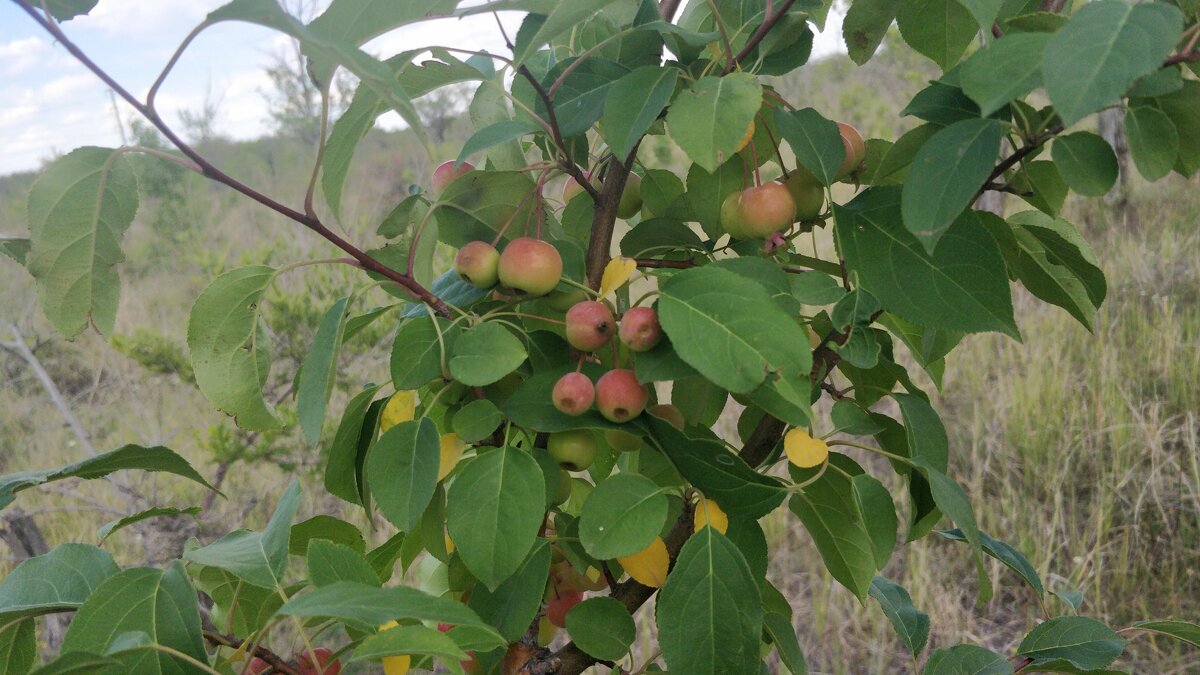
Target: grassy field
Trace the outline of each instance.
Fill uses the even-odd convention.
[[[951,437],[951,470],[973,499],[983,530],[1025,551],[1052,590],[1081,590],[1085,612],[1122,624],[1145,618],[1200,618],[1200,253],[1200,196],[1193,183],[1175,177],[1156,186],[1132,185],[1140,225],[1122,229],[1102,201],[1070,204],[1069,217],[1083,226],[1109,279],[1109,295],[1090,333],[1062,311],[1015,293],[1022,342],[989,335],[971,337],[951,356],[937,402]],[[0,259],[0,342],[11,342],[10,323],[63,393],[96,449],[130,443],[170,445],[198,464],[208,476],[224,465],[222,488],[236,499],[214,501],[195,530],[186,520],[167,533],[154,526],[129,528],[105,543],[123,563],[151,562],[176,553],[185,534],[206,538],[239,526],[261,526],[291,474],[302,478],[307,496],[302,515],[337,513],[362,521],[319,489],[320,452],[303,446],[297,433],[251,438],[235,434],[191,386],[183,352],[187,310],[206,282],[224,268],[251,262],[279,263],[330,256],[331,249],[279,218],[191,175],[166,181],[157,165],[142,166],[147,198],[126,242],[125,291],[113,344],[88,333],[69,343],[58,338],[36,309],[33,282],[21,268]],[[912,667],[873,600],[864,607],[825,574],[810,539],[799,525],[776,514],[764,522],[774,552],[769,575],[791,598],[801,642],[813,671],[834,673],[893,672]],[[1010,572],[993,563],[996,597],[984,607],[974,607],[974,577],[966,547],[932,536],[900,549],[885,574],[911,591],[915,604],[932,615],[932,648],[968,640],[1007,652],[1043,614],[1033,594]],[[86,444],[72,432],[25,360],[0,350],[0,472],[52,467],[85,457]],[[35,517],[49,544],[95,540],[96,527],[143,504],[200,505],[205,495],[174,480],[130,478],[128,488],[145,496],[138,502],[118,484],[69,485],[21,496],[20,506]],[[896,111],[927,74],[920,65],[884,61],[849,81],[845,61],[829,61],[804,78],[780,83],[789,96],[877,133],[892,132]],[[363,143],[346,192],[355,196],[341,224],[352,241],[372,241],[375,224],[433,162],[402,135],[377,133]],[[348,289],[351,277],[340,269],[306,268],[289,273],[269,301],[281,372],[287,372],[303,354],[321,312]],[[312,151],[274,139],[240,144],[216,142],[204,150],[241,179],[289,202],[301,199]],[[348,353],[332,409],[338,411],[349,390],[386,374],[388,337],[382,329]],[[1140,637],[1124,666],[1140,673],[1200,672],[1200,652]],[[24,231],[24,198],[32,176],[0,177],[0,235]],[[891,475],[887,465],[857,456],[881,479]],[[462,129],[452,129],[442,156],[464,137]],[[0,546],[0,574],[6,573],[13,554]],[[1047,598],[1051,613],[1067,611],[1061,600]],[[386,301],[379,293],[361,307]]]

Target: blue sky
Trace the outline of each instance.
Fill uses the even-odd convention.
[[[82,145],[117,146],[121,140],[108,89],[41,30],[22,10],[8,0],[0,0],[0,101],[0,175],[38,168],[44,160]],[[270,88],[265,72],[273,53],[286,47],[286,37],[248,24],[223,23],[204,32],[189,49],[158,96],[158,108],[168,123],[178,128],[178,111],[199,109],[206,99],[219,102],[218,132],[234,138],[255,138],[269,131],[266,96]],[[210,11],[228,0],[101,0],[91,14],[63,24],[66,34],[131,92],[142,97],[180,40]],[[465,45],[497,52],[504,48],[492,17],[434,21],[390,33],[367,45],[367,50],[382,57],[423,45]],[[832,15],[824,35],[818,37],[816,53],[827,53],[840,47],[840,20]],[[127,127],[134,112],[122,104],[119,115]],[[509,15],[504,22],[514,31],[520,17]],[[380,120],[386,126],[397,125],[398,118]]]

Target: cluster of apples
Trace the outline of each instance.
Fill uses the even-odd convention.
[[[609,343],[615,333],[626,347],[632,352],[645,352],[656,346],[661,339],[662,333],[656,310],[648,307],[634,307],[627,310],[618,324],[607,304],[593,299],[575,303],[566,313],[565,320],[566,339],[573,348],[582,352],[593,352]],[[590,378],[581,372],[567,373],[556,382],[552,392],[552,400],[557,409],[567,415],[577,416],[591,408],[594,403],[599,412],[609,421],[621,423],[638,416],[644,409],[648,400],[648,394],[631,369],[615,368],[605,373],[593,384]]]
[[[784,179],[765,183],[732,193],[723,201],[720,212],[720,221],[726,232],[736,239],[767,239],[791,226],[792,222],[813,220],[821,214],[825,200],[824,188],[816,177],[802,165],[798,165],[794,171]],[[837,175],[839,181],[848,178],[860,169],[866,157],[866,147],[862,137],[854,127],[842,122],[837,122],[845,150],[845,157]]]

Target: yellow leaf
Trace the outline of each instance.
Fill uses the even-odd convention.
[[[441,435],[440,442],[440,458],[438,476],[438,481],[442,480],[452,471],[462,458],[466,445],[455,433]]]
[[[647,548],[630,556],[618,557],[618,561],[624,569],[633,579],[646,586],[657,588],[661,588],[666,579],[669,565],[669,555],[664,541],[657,535]]]
[[[383,410],[380,417],[380,433],[385,432],[392,427],[401,423],[413,420],[415,415],[416,391],[412,390],[402,390],[397,392],[390,397]]]
[[[711,526],[723,535],[727,532],[729,521],[727,514],[721,509],[715,501],[701,497],[695,511],[694,524],[694,531],[698,533],[706,526]]]
[[[812,468],[820,465],[828,459],[829,451],[828,445],[823,440],[812,438],[803,429],[795,428],[787,432],[784,438],[784,448],[790,462],[800,468]]]
[[[444,543],[446,551],[448,555],[453,553],[455,549],[455,545],[448,533],[444,533]]]
[[[385,675],[406,675],[410,669],[411,663],[411,657],[408,655],[397,655],[382,658],[383,668]],[[378,627],[380,631],[386,630],[399,626],[398,621],[392,620]]]
[[[606,266],[602,276],[601,285],[599,293],[600,297],[606,297],[627,282],[636,268],[636,261],[630,258],[619,257],[611,259]]]

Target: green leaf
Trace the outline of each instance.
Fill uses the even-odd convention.
[[[530,120],[522,119],[518,120],[502,120],[484,127],[472,134],[463,145],[456,160],[456,165],[460,165],[474,153],[511,141],[532,133],[543,131],[542,127]]]
[[[684,478],[707,497],[718,502],[730,516],[757,519],[774,510],[783,500],[786,493],[777,479],[757,473],[744,460],[728,451],[723,443],[714,438],[709,439],[702,437],[690,438],[667,422],[651,417],[649,421],[654,441]]]
[[[477,585],[472,592],[468,606],[477,613],[483,621],[495,627],[507,642],[515,642],[526,632],[541,606],[551,562],[551,546],[544,540],[538,540],[515,573],[493,590]]]
[[[893,395],[900,407],[904,422],[909,448],[910,457],[928,464],[938,470],[944,472],[948,466],[949,442],[945,428],[939,416],[926,398],[913,394],[898,394]]]
[[[423,417],[416,420],[400,423],[390,428],[380,436],[367,455],[365,475],[373,497],[386,518],[402,532],[412,532],[433,495],[437,483],[440,458],[440,444],[437,426],[430,418]]]
[[[998,155],[1003,131],[999,122],[989,119],[974,119],[957,122],[936,133],[917,152],[903,190],[903,221],[908,230],[913,233],[929,253],[934,253],[936,245],[946,231],[971,203],[991,172]]]
[[[289,534],[289,554],[294,555],[306,555],[308,548],[309,542],[315,539],[322,539],[347,546],[358,553],[364,553],[366,545],[362,532],[354,525],[346,521],[329,515],[320,514],[291,526]]]
[[[190,480],[221,494],[183,458],[170,449],[160,446],[147,447],[135,445],[127,445],[57,469],[37,471],[26,471],[0,476],[0,510],[14,502],[16,492],[51,482],[71,478],[79,478],[87,480],[102,478],[121,470],[135,470],[170,473]]]
[[[71,652],[62,654],[34,671],[31,675],[118,675],[125,672],[120,661],[113,658],[80,652]]]
[[[841,400],[834,403],[831,411],[831,419],[835,432],[844,433],[861,436],[871,436],[884,430],[872,419],[870,413],[852,400]]]
[[[25,618],[11,621],[0,626],[0,671],[10,675],[24,675],[30,671],[37,661],[37,644],[34,618]]]
[[[210,616],[213,625],[226,632],[238,635],[248,635],[259,630],[272,619],[283,600],[275,590],[251,585],[222,569],[189,565],[189,571],[197,587],[213,600]]]
[[[0,235],[0,252],[12,259],[23,266],[27,264],[27,260],[31,245],[30,240],[26,238],[10,237]]]
[[[533,53],[562,34],[572,29],[589,17],[611,4],[614,0],[579,0],[569,3],[556,3],[545,6],[550,8],[531,34],[518,36],[513,54],[514,65],[520,65]]]
[[[908,169],[917,153],[927,140],[941,129],[937,124],[923,124],[905,133],[891,146],[881,158],[874,158],[868,151],[868,172],[873,162],[877,162],[876,168],[870,176],[870,185],[903,184]]]
[[[462,330],[458,325],[440,317],[419,316],[402,323],[394,339],[390,363],[390,370],[393,383],[397,390],[416,389],[433,379],[442,375],[442,351],[444,346],[447,360]]]
[[[1076,228],[1065,220],[1053,218],[1037,211],[1028,211],[1015,214],[1009,218],[1010,223],[1022,226],[1044,246],[1048,253],[1057,259],[1057,263],[1066,267],[1082,282],[1093,305],[1099,308],[1106,296],[1107,287],[1105,278],[1089,245]]]
[[[655,615],[662,655],[671,671],[696,675],[757,672],[763,612],[758,588],[742,555],[730,541],[713,528],[704,528],[686,541],[658,597]]]
[[[280,499],[273,514],[264,530],[260,533],[243,530],[233,532],[207,546],[184,553],[184,559],[201,565],[223,569],[251,584],[265,588],[273,588],[282,586],[288,560],[288,542],[291,524],[299,505],[300,489],[298,480],[293,480]]]
[[[328,137],[322,159],[321,185],[324,196],[335,216],[342,217],[342,194],[355,150],[364,137],[372,130],[377,119],[387,107],[367,85],[362,84],[356,90],[349,106],[333,124]]]
[[[476,614],[466,606],[447,597],[436,597],[411,587],[383,587],[346,581],[341,581],[307,591],[291,599],[280,608],[279,613],[285,616],[328,618],[339,620],[360,629],[371,630],[392,620],[410,620],[438,622],[476,627],[495,636],[496,646],[503,644],[502,638],[482,622]]]
[[[863,602],[866,598],[872,579],[877,571],[874,544],[855,494],[852,481],[840,472],[828,471],[793,496],[788,507],[795,513],[811,536],[826,567],[832,576]],[[863,470],[847,457],[836,453],[829,455],[831,463],[852,473],[860,474]],[[816,476],[819,469],[794,470],[796,481],[808,480]]]
[[[596,658],[613,661],[621,659],[628,651],[636,636],[636,626],[629,612],[621,602],[611,597],[595,597],[578,604],[569,610],[565,617],[565,624],[573,642],[586,653]]]
[[[811,353],[807,347],[797,349],[796,345],[807,345],[807,338],[802,328],[776,304],[763,286],[734,272],[718,267],[697,267],[677,273],[662,285],[659,303],[659,316],[663,328],[680,358],[715,384],[734,393],[748,393],[761,384],[768,373],[774,372],[786,379],[807,378],[811,367]]]
[[[645,549],[660,532],[667,518],[668,500],[653,481],[640,475],[621,473],[600,481],[584,502],[579,524],[580,541],[588,554],[599,560],[612,559],[633,554]]]
[[[1006,658],[987,649],[973,645],[959,645],[946,649],[936,650],[930,655],[922,675],[1012,675],[1013,669]]]
[[[366,557],[381,581],[386,582],[390,580],[394,573],[395,562],[402,556],[405,539],[404,533],[397,533],[377,547],[367,552]]]
[[[487,399],[478,399],[467,404],[455,413],[452,424],[454,431],[461,440],[470,443],[480,441],[491,436],[503,421],[503,415],[493,402]]]
[[[859,0],[851,4],[843,20],[843,37],[850,57],[856,64],[863,65],[873,56],[886,34],[902,4],[901,0]]]
[[[264,294],[277,272],[271,267],[256,265],[234,269],[221,275],[208,286],[195,301],[189,316],[187,342],[198,386],[207,399],[220,410],[234,416],[236,424],[247,430],[264,431],[279,428],[282,423],[264,399],[263,388],[268,378],[271,362],[270,338],[258,312]]]
[[[375,435],[375,419],[370,414],[375,396],[381,387],[377,385],[371,385],[354,396],[347,404],[329,450],[323,482],[326,491],[350,503],[366,506],[365,494],[366,486],[362,473],[367,449]],[[378,408],[373,415],[378,416]],[[370,424],[365,424],[370,416]]]
[[[1186,80],[1179,91],[1156,99],[1157,104],[1175,125],[1179,138],[1179,155],[1174,169],[1185,176],[1190,176],[1200,169],[1200,82]]]
[[[883,569],[887,564],[896,545],[898,525],[896,510],[890,494],[880,481],[864,472],[853,477],[851,481],[854,497],[871,540],[876,570]]]
[[[458,666],[459,662],[470,658],[450,636],[435,629],[421,625],[402,625],[383,630],[364,639],[355,649],[351,662],[370,659],[374,660],[389,656],[404,654],[426,656],[438,659],[453,671],[453,666]]]
[[[1025,556],[1019,551],[1005,542],[993,538],[981,531],[980,536],[983,551],[1001,562],[1018,574],[1036,592],[1039,597],[1044,597],[1045,591],[1037,571]],[[960,529],[936,532],[942,537],[956,541],[966,541],[966,537]]]
[[[929,86],[918,92],[901,112],[901,116],[913,116],[926,121],[945,126],[967,119],[978,119],[981,115],[979,106],[958,87],[939,82],[932,82]]]
[[[496,382],[518,368],[527,359],[527,352],[519,339],[500,323],[486,322],[467,330],[455,342],[452,356],[449,361],[449,370],[454,379],[469,386],[484,386]]]
[[[467,462],[451,485],[447,495],[447,524],[449,534],[464,562],[473,575],[493,591],[517,570],[533,545],[544,516],[545,484],[538,463],[528,454],[511,446],[483,452]]]
[[[29,558],[18,564],[0,583],[0,622],[8,622],[18,618],[78,609],[97,587],[119,571],[110,554],[102,549],[84,544],[69,543],[60,545],[43,555]]]
[[[626,157],[666,106],[674,92],[678,76],[678,70],[670,67],[642,66],[623,76],[611,86],[604,101],[601,129],[603,136],[617,157]]]
[[[978,103],[983,115],[987,116],[1000,109],[1012,100],[1021,98],[1042,84],[1042,64],[1043,54],[1051,37],[1050,33],[1012,33],[991,41],[982,49],[971,55],[961,66],[961,79],[963,91]]]
[[[986,32],[990,31],[994,22],[1001,10],[1004,0],[958,0],[960,4],[967,8],[975,18],[982,30]]]
[[[1200,626],[1195,623],[1177,620],[1153,620],[1135,622],[1132,627],[1142,630],[1163,634],[1188,643],[1200,648]]]
[[[690,159],[709,173],[714,173],[720,165],[733,156],[762,103],[762,86],[752,73],[733,73],[723,77],[707,76],[696,81],[694,85],[680,93],[669,108],[666,121],[669,134]]]
[[[144,632],[152,643],[168,647],[202,663],[208,662],[201,631],[196,591],[189,582],[180,561],[174,561],[164,570],[137,568],[125,570],[111,577],[96,589],[75,615],[64,637],[61,649],[63,653],[78,651],[103,654],[126,632]],[[118,658],[127,673],[206,673],[192,663],[158,651],[138,650],[121,654]]]
[[[904,588],[880,576],[875,576],[869,588],[869,595],[878,601],[884,613],[892,624],[905,647],[916,657],[923,650],[928,638],[930,625],[928,614],[921,612],[914,607],[910,596]]]
[[[195,518],[201,513],[201,508],[196,506],[181,509],[174,507],[155,507],[118,519],[110,521],[98,528],[96,535],[101,542],[105,540],[113,533],[130,525],[152,518],[167,516],[178,516],[187,515]]]
[[[46,8],[54,18],[61,22],[69,20],[77,16],[88,14],[98,3],[98,0],[48,0],[45,4]]]
[[[341,346],[349,297],[345,297],[338,300],[326,313],[319,324],[309,351],[300,368],[297,402],[297,415],[307,441],[311,444],[318,442],[324,419],[327,402],[336,378],[337,357]]]
[[[1069,127],[1089,114],[1118,99],[1140,78],[1156,70],[1172,51],[1182,32],[1183,14],[1174,6],[1161,2],[1131,4],[1120,0],[1099,0],[1085,4],[1073,14],[1067,24],[1052,37],[1046,47],[1043,68],[1046,91],[1064,125]]]
[[[572,58],[565,59],[554,66],[544,79],[547,90],[563,73],[567,73],[553,99],[555,112],[561,135],[565,138],[581,136],[591,128],[602,116],[609,93],[615,82],[630,72],[626,67],[607,59],[594,55],[579,61]],[[539,96],[535,105],[535,111],[543,118],[549,117],[544,103]]]
[[[952,479],[929,465],[917,463],[928,482],[932,496],[938,508],[957,525],[970,545],[975,559],[979,586],[978,597],[979,604],[985,602],[992,597],[992,588],[983,559],[983,547],[982,536],[978,528],[970,501],[957,483]]]
[[[722,164],[713,172],[707,171],[698,164],[693,164],[689,169],[686,177],[687,183],[687,200],[690,205],[694,219],[700,223],[705,233],[714,239],[724,233],[720,223],[720,208],[724,200],[728,195],[745,187],[745,165],[739,156],[734,156]]]
[[[1058,170],[1069,187],[1080,194],[1087,196],[1100,196],[1108,192],[1118,178],[1118,163],[1112,149],[1106,141],[1094,133],[1081,131],[1055,138],[1052,147],[1052,156]]]
[[[945,71],[950,70],[974,38],[978,30],[977,24],[971,13],[957,0],[910,0],[901,4],[896,17],[901,36],[913,49],[931,59]]]
[[[1174,124],[1168,116],[1158,108],[1146,105],[1130,107],[1125,113],[1124,124],[1129,149],[1138,170],[1147,180],[1154,181],[1166,176],[1172,169],[1179,154],[1179,134]]]
[[[825,118],[812,107],[789,112],[780,108],[775,111],[775,120],[780,132],[796,154],[797,160],[817,177],[823,185],[831,185],[836,181],[845,158],[846,150],[837,124]]]
[[[794,628],[789,617],[768,610],[764,615],[764,628],[771,638],[781,662],[794,675],[807,675],[807,666]]]
[[[306,555],[309,577],[313,585],[319,587],[342,581],[347,581],[373,585],[379,585],[379,577],[362,554],[346,546],[323,539],[312,539],[309,543]]]
[[[120,295],[120,281],[116,266],[125,259],[120,244],[138,209],[138,192],[136,175],[128,161],[119,151],[90,146],[77,149],[51,163],[30,189],[27,206],[31,248],[25,265],[37,281],[39,301],[48,319],[64,337],[71,338],[83,331],[90,322],[102,334],[112,334]]]
[[[1012,336],[1018,335],[1012,311],[1011,293],[1003,260],[995,242],[973,212],[965,212],[943,235],[934,255],[930,256],[915,237],[903,226],[900,211],[900,189],[892,186],[870,188],[845,206],[835,206],[837,241],[848,267],[858,276],[861,287],[876,297],[886,309],[908,320],[931,327],[964,332],[999,331]]]
[[[1028,633],[1017,648],[1017,654],[1037,660],[1044,659],[1062,659],[1083,670],[1102,669],[1123,653],[1127,641],[1106,625],[1094,619],[1077,616],[1060,616],[1040,624]]]
[[[308,25],[316,33],[348,44],[361,45],[373,38],[402,26],[437,16],[449,16],[455,8],[456,0],[427,0],[398,3],[387,0],[335,0]],[[329,74],[334,65],[318,57],[309,66],[310,71],[316,74],[319,81],[328,82]]]

